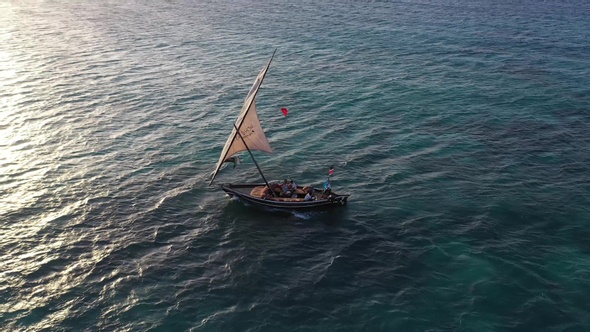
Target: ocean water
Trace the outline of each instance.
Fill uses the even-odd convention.
[[[590,6],[584,1],[466,1],[344,1],[225,0],[219,1],[0,1],[0,331],[585,331],[590,330]],[[277,53],[257,99],[259,115],[275,154],[254,153],[267,178],[292,177],[301,184],[322,184],[330,164],[335,166],[334,190],[352,194],[347,207],[329,212],[284,214],[257,210],[229,198],[216,186],[208,186],[210,175],[251,83],[277,47]],[[215,183],[261,180],[249,157],[243,154],[244,164],[222,170]],[[291,112],[285,118],[280,111],[282,106]]]

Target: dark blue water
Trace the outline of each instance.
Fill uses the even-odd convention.
[[[112,2],[66,1],[0,4],[0,303],[0,329],[10,331],[214,331],[341,330],[584,331],[590,328],[590,16],[588,3],[581,1],[347,1],[229,1]],[[294,178],[301,184],[321,185],[329,165],[335,165],[334,190],[352,194],[348,207],[331,212],[284,214],[256,210],[226,196],[208,180],[252,82],[276,47],[277,53],[257,99],[258,113],[275,154],[255,154],[268,179]],[[242,154],[243,164],[220,171],[217,182],[261,181],[249,155]],[[279,109],[290,109],[286,118]]]

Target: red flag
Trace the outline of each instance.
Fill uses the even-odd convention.
[[[288,115],[288,110],[285,108],[281,108],[281,110],[285,117],[286,116]]]

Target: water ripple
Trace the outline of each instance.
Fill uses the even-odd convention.
[[[584,2],[507,3],[418,1],[333,3],[244,2],[231,0],[150,4],[141,1],[101,4],[86,2],[0,3],[0,148],[0,273],[0,328],[7,330],[283,330],[446,330],[583,330],[587,327],[589,260],[589,106],[587,15]],[[209,186],[208,178],[253,77],[276,46],[279,50],[256,103],[275,155],[255,154],[269,179],[292,178],[321,187],[329,164],[337,168],[332,182],[337,190],[353,193],[348,207],[331,213],[278,213],[253,209]],[[246,154],[241,168],[221,170],[219,181],[260,181]],[[290,116],[281,116],[280,107],[288,107]]]

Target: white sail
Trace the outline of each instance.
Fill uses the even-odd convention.
[[[246,151],[247,149],[264,151],[272,154],[272,150],[264,133],[260,124],[256,110],[255,98],[272,60],[272,56],[271,59],[265,67],[261,70],[253,84],[244,102],[242,109],[233,129],[225,144],[214,172],[210,183],[212,183],[223,163],[235,154],[239,152]],[[238,128],[242,138],[237,133],[236,128]],[[244,145],[244,140],[247,145]]]

